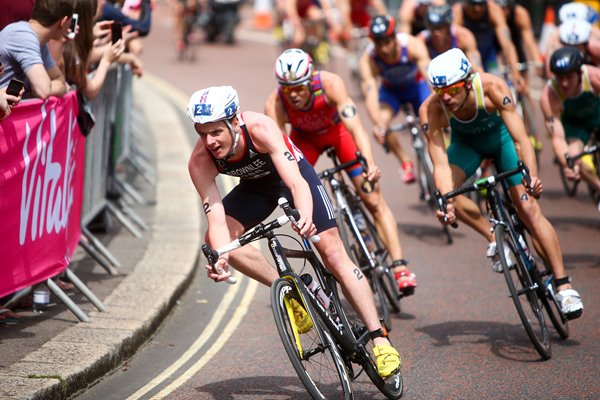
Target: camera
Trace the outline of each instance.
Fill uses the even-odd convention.
[[[11,79],[8,86],[6,90],[6,93],[10,95],[16,96],[18,97],[24,85],[22,81],[15,79]],[[10,100],[7,101],[11,105],[14,103]]]

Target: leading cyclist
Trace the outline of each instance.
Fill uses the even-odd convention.
[[[508,179],[510,195],[519,216],[536,242],[540,245],[544,257],[553,271],[560,308],[569,319],[577,318],[582,314],[583,305],[579,294],[572,288],[564,267],[560,245],[554,228],[544,216],[536,199],[542,192],[542,184],[538,176],[534,152],[523,122],[517,111],[507,84],[500,78],[487,73],[471,73],[471,63],[460,49],[452,49],[432,59],[428,71],[428,81],[435,91],[419,110],[421,121],[425,122],[423,129],[428,136],[428,150],[434,165],[434,177],[436,185],[443,194],[458,187],[472,174],[485,158],[492,157],[499,172],[516,168],[518,160],[522,159],[531,172],[531,189],[521,184],[519,175]],[[474,202],[464,196],[459,196],[449,201],[446,213],[438,212],[438,217],[443,224],[446,217],[449,224],[458,217],[486,238],[489,242],[487,256],[492,259],[492,267],[497,272],[502,272],[489,224],[483,216]],[[443,133],[448,126],[452,131],[451,142],[446,150]]]
[[[315,246],[327,268],[335,275],[356,311],[371,333],[379,374],[384,378],[395,374],[401,367],[400,356],[387,339],[387,335],[379,320],[369,284],[358,267],[354,265],[345,251],[339,235],[334,216],[328,212],[332,207],[316,173],[301,153],[271,118],[256,112],[240,112],[237,92],[230,86],[204,88],[194,93],[189,100],[187,112],[199,137],[189,161],[190,176],[200,196],[208,225],[206,240],[214,249],[225,245],[268,217],[277,206],[278,198],[283,195],[300,211],[300,218],[295,228],[302,236],[310,236],[318,233],[321,239]],[[276,271],[259,251],[250,245],[219,257],[216,267],[218,274],[207,265],[208,276],[218,282],[228,279],[231,274],[228,270],[230,264],[246,275],[268,286],[279,277]],[[219,173],[241,178],[238,185],[222,198],[215,179]],[[313,321],[307,320],[306,313],[299,304],[294,304],[295,318],[300,332],[307,332]]]

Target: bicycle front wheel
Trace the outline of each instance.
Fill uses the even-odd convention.
[[[292,282],[280,277],[271,287],[271,303],[275,321],[282,343],[299,378],[313,399],[353,399],[353,393],[344,362],[337,346],[310,302],[304,302]],[[291,301],[293,299],[303,305],[310,316],[315,316],[312,318],[313,326],[306,332],[301,334],[296,326]]]
[[[520,251],[519,247],[504,225],[498,224],[495,231],[497,248],[510,294],[523,325],[532,343],[537,351],[544,360],[551,359],[551,349],[548,331],[543,312],[541,302],[539,297],[539,288],[531,278],[525,258],[527,256]],[[504,250],[505,243],[510,250],[508,260]],[[509,264],[509,259],[512,260]]]

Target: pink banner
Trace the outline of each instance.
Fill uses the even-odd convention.
[[[11,115],[0,124],[0,297],[44,280],[63,271],[70,261],[80,238],[80,219],[82,200],[84,169],[85,140],[77,124],[77,101],[74,91],[61,98],[50,97],[47,101],[33,100],[23,102],[13,110]]]

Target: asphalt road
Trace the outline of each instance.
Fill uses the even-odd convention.
[[[545,149],[541,158],[541,175],[545,189],[540,205],[558,232],[568,273],[583,297],[585,310],[582,318],[570,324],[571,338],[562,341],[551,328],[553,357],[543,362],[529,341],[508,295],[504,277],[492,272],[485,255],[485,241],[463,225],[454,233],[454,244],[448,246],[437,222],[418,199],[416,187],[403,185],[399,180],[397,162],[379,148],[375,148],[377,161],[383,171],[382,190],[397,220],[406,257],[418,276],[419,286],[414,296],[402,301],[402,314],[395,316],[391,336],[402,355],[406,399],[590,399],[600,398],[600,328],[598,306],[600,299],[600,215],[583,189],[572,199],[564,195],[552,158],[548,140],[544,138]],[[268,289],[242,278],[238,285],[214,285],[200,271],[191,287],[161,329],[138,354],[114,373],[83,394],[78,399],[164,398],[169,399],[304,399],[308,397],[285,355],[273,322]],[[238,32],[240,41],[234,46],[200,44],[196,63],[177,62],[170,37],[171,21],[163,6],[159,5],[151,34],[147,39],[143,58],[146,70],[166,81],[175,88],[166,94],[185,120],[184,109],[187,98],[194,91],[205,86],[229,84],[238,89],[242,109],[261,111],[266,98],[275,87],[271,69],[279,50],[268,42],[269,36]],[[355,385],[357,399],[383,398],[364,377]],[[336,72],[348,77],[342,61],[335,62]],[[363,105],[359,103],[362,121],[370,128]],[[190,141],[195,140],[190,125]]]

